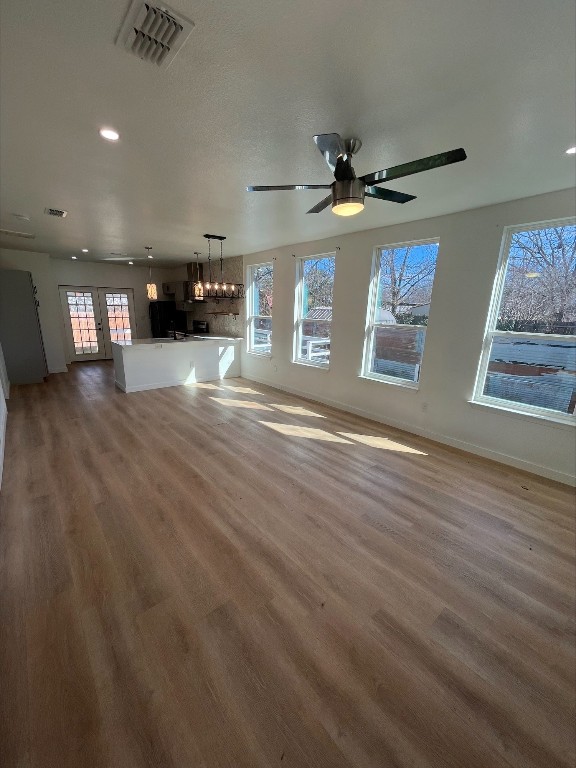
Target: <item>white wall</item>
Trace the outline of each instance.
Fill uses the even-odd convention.
[[[65,372],[67,358],[62,311],[58,289],[60,285],[71,285],[118,288],[132,288],[134,292],[136,323],[135,337],[146,339],[150,334],[146,285],[149,280],[149,266],[134,266],[55,259],[45,253],[0,249],[0,268],[19,269],[31,272],[34,283],[38,290],[39,314],[49,373]],[[157,283],[162,299],[161,283],[177,276],[185,280],[185,268],[152,268],[152,280]]]
[[[472,395],[504,227],[575,215],[575,191],[567,190],[427,220],[423,220],[252,254],[243,260],[246,265],[274,260],[273,358],[265,359],[242,352],[242,376],[298,393],[407,430],[565,482],[574,482],[576,459],[576,437],[573,425],[551,423],[528,415],[518,415],[468,403]],[[375,246],[436,237],[441,240],[419,390],[359,378],[363,345],[372,256]],[[337,250],[330,367],[327,371],[292,363],[295,269],[295,258]],[[387,209],[381,204],[384,219]]]
[[[139,338],[146,338],[150,336],[150,323],[148,313],[149,302],[146,291],[146,285],[149,281],[149,271],[147,267],[76,261],[60,259],[51,259],[52,276],[57,292],[60,285],[88,286],[119,289],[124,288],[132,289],[134,294],[134,301],[136,326],[134,337]],[[152,279],[158,284],[159,290],[165,270],[157,268],[152,270]]]
[[[17,269],[30,272],[37,290],[37,296],[39,303],[39,316],[48,368],[50,373],[64,372],[67,370],[61,327],[61,311],[58,293],[55,287],[52,269],[52,260],[48,253],[0,249],[0,268],[9,269]]]

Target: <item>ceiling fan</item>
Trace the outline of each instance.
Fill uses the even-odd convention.
[[[402,204],[414,200],[415,196],[375,186],[383,182],[407,176],[465,160],[467,156],[463,148],[456,149],[357,177],[351,163],[353,155],[357,153],[363,144],[358,138],[343,139],[336,133],[315,135],[314,140],[336,179],[332,184],[308,185],[250,186],[246,190],[251,192],[260,191],[324,189],[330,189],[331,193],[306,213],[319,213],[331,204],[333,213],[343,216],[355,215],[363,210],[365,196]]]

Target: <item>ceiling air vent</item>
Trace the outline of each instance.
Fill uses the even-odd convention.
[[[167,68],[184,44],[194,26],[193,22],[179,15],[167,6],[157,6],[137,0],[133,0],[115,43],[144,60],[155,64],[159,67]]]
[[[32,233],[21,232],[5,229],[0,229],[0,234],[5,236],[22,238],[27,239],[34,239],[36,235]]]
[[[62,210],[48,207],[44,209],[44,213],[48,215],[56,217],[63,218],[67,216],[67,211]]]

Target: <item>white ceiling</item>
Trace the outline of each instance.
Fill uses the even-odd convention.
[[[167,71],[143,62],[113,44],[129,0],[1,0],[1,227],[36,232],[36,240],[2,239],[2,246],[51,252],[55,256],[101,259],[119,251],[138,258],[149,244],[159,262],[188,262],[194,249],[205,251],[204,231],[227,235],[225,255],[232,255],[471,208],[569,187],[575,182],[574,159],[564,153],[574,143],[576,18],[572,0],[334,0],[173,0],[172,6],[197,24],[188,41]],[[463,145],[470,159],[463,163],[397,181],[391,187],[419,196],[404,206],[369,199],[362,214],[344,221],[327,210],[315,216],[304,212],[324,196],[322,191],[246,193],[246,184],[331,183],[332,176],[311,138],[322,131],[360,137],[364,144],[354,163],[358,175]],[[122,136],[115,146],[98,136],[100,126],[113,126]],[[46,205],[66,209],[69,217],[60,221],[43,215]],[[30,215],[30,223],[13,218],[13,212]]]

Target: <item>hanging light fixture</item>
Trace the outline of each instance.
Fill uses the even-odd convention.
[[[200,252],[195,251],[194,254],[196,257],[196,266],[197,270],[196,275],[196,281],[194,284],[194,300],[200,301],[204,301],[204,288],[200,275],[199,258]]]
[[[149,281],[147,284],[147,298],[152,301],[158,299],[158,295],[157,288],[156,284],[152,282],[152,274],[151,270],[152,268],[150,263],[149,270]],[[147,252],[147,258],[151,259],[153,258],[150,253],[152,247],[146,245],[145,249]]]
[[[223,241],[227,238],[224,236],[205,234],[204,236],[208,241],[208,280],[202,285],[200,282],[200,288],[202,291],[202,299],[209,298],[220,300],[221,299],[235,299],[244,298],[245,294],[243,284],[230,283],[225,280],[223,270]],[[211,267],[211,239],[220,241],[220,282],[216,281],[213,283]]]

